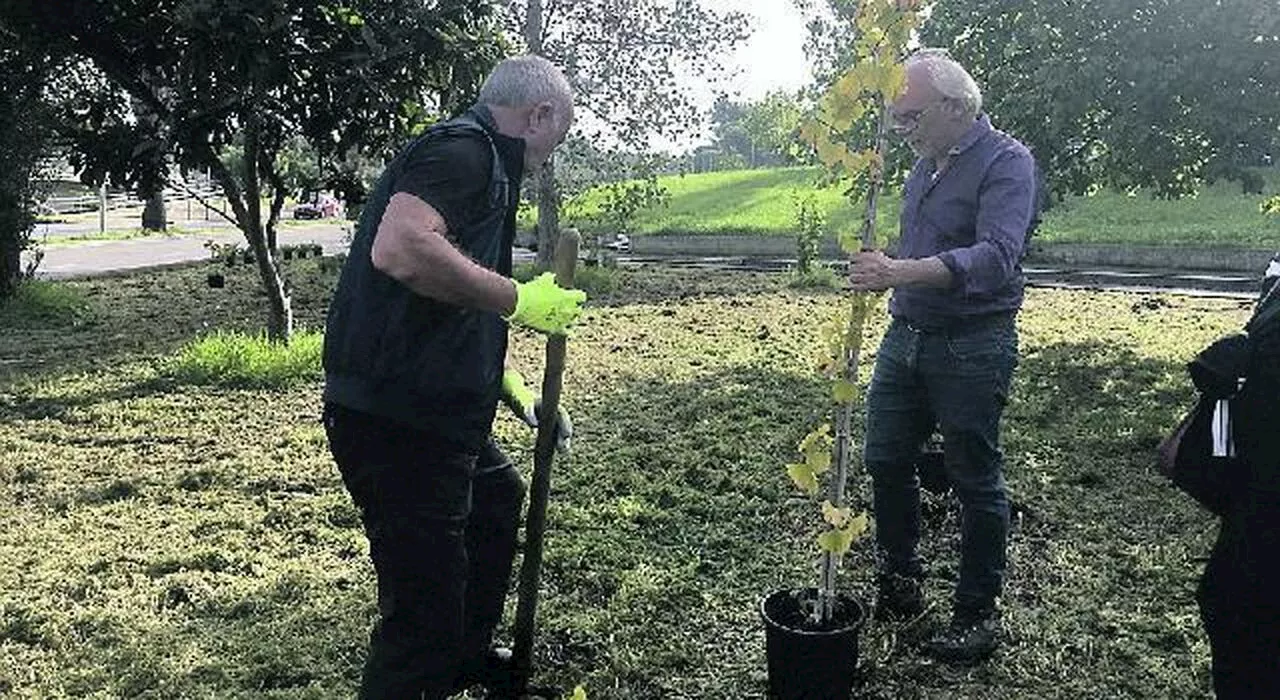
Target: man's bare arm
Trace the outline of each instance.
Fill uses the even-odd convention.
[[[380,223],[372,247],[371,256],[374,267],[407,286],[419,295],[461,306],[486,310],[509,316],[515,309],[517,295],[514,282],[474,262],[461,252],[445,237],[447,226],[443,216],[433,207],[415,196],[400,191],[391,198]]]

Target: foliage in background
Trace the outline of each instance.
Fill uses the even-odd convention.
[[[229,388],[282,389],[299,384],[313,384],[322,378],[321,357],[323,342],[323,333],[299,330],[287,346],[275,343],[263,335],[216,331],[184,346],[162,369],[165,375],[182,384],[219,386]]]
[[[815,196],[812,190],[805,191],[797,190],[792,193],[792,198],[795,209],[795,227],[797,270],[802,274],[808,274],[817,259],[825,230],[825,218],[817,206]]]
[[[712,81],[723,73],[722,63],[731,49],[746,38],[746,19],[739,13],[713,10],[697,0],[643,0],[621,3],[611,0],[522,0],[509,3],[509,32],[531,52],[543,55],[562,68],[575,90],[575,107],[580,113],[576,128],[585,139],[608,150],[647,154],[657,140],[676,141],[698,127],[701,121],[693,97],[694,86],[676,76],[693,74]],[[538,260],[549,268],[555,245],[562,196],[577,194],[556,179],[558,161],[571,159],[574,151],[567,151],[548,163],[539,175]],[[633,171],[607,181],[651,179],[656,171],[651,159],[635,159]]]
[[[799,127],[805,110],[796,95],[779,90],[770,92],[758,100],[745,102],[735,102],[724,96],[719,97],[712,109],[713,143],[720,156],[731,156],[743,167],[750,168],[788,166],[801,164],[807,154],[799,138]]]
[[[0,28],[0,126],[0,183],[0,301],[12,296],[25,273],[21,263],[21,254],[30,247],[30,234],[35,221],[36,201],[40,193],[41,161],[46,156],[52,133],[49,111],[42,96],[50,77],[51,66],[48,58],[39,51],[21,49],[11,36]]]
[[[291,328],[290,298],[274,256],[275,230],[287,191],[280,157],[300,135],[320,156],[336,162],[352,153],[386,153],[419,126],[464,107],[499,52],[498,28],[486,0],[450,0],[428,4],[358,0],[343,3],[296,0],[160,0],[136,5],[109,2],[49,3],[42,0],[12,0],[0,16],[0,28],[40,46],[72,70],[59,100],[68,129],[65,133],[86,182],[133,186],[143,196],[159,191],[171,166],[210,173],[230,203],[229,217],[254,251],[268,303],[267,332],[273,340],[288,341]],[[239,146],[241,169],[229,168],[220,156],[231,146]],[[272,198],[265,212],[260,202],[268,190]]]
[[[970,70],[984,90],[985,107],[998,125],[1029,144],[1055,192],[1084,193],[1103,186],[1123,190],[1142,187],[1163,198],[1189,194],[1204,182],[1225,177],[1241,181],[1246,191],[1261,192],[1259,181],[1249,169],[1280,153],[1280,16],[1274,2],[1175,0],[1086,0],[1069,3],[1046,0],[949,0],[936,5],[922,30],[925,44],[947,47]]]

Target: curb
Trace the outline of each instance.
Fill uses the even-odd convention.
[[[1041,243],[1033,242],[1024,261],[1029,264],[1076,268],[1087,267],[1183,270],[1261,274],[1276,251],[1256,249],[1210,249],[1175,246],[1126,246],[1110,244]],[[712,235],[650,235],[631,236],[631,255],[653,257],[669,256],[696,257],[794,258],[796,249],[794,237],[738,234]],[[823,239],[819,249],[819,257],[826,259],[839,259],[845,256],[834,239]]]

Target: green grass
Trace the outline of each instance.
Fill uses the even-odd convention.
[[[63,236],[55,236],[41,239],[40,247],[49,248],[68,247],[93,243],[141,239],[146,238],[161,238],[185,235],[198,232],[194,229],[187,229],[177,226],[168,226],[165,231],[157,231],[140,228],[120,229],[110,229],[100,232],[96,232]]]
[[[233,388],[259,388],[280,389],[317,380],[322,377],[321,358],[323,334],[312,331],[295,331],[288,345],[272,342],[263,335],[248,335],[243,333],[217,331],[192,342],[182,348],[165,369],[166,374],[182,384],[209,385]]]
[[[64,283],[88,299],[93,311],[82,325],[12,328],[0,338],[0,595],[0,695],[15,698],[334,698],[354,696],[375,605],[372,570],[358,516],[327,453],[317,379],[264,390],[159,381],[166,361],[193,339],[218,331],[255,334],[265,314],[252,269],[228,268],[226,288],[209,290],[198,267]],[[793,490],[783,470],[798,441],[825,409],[826,384],[815,377],[820,326],[847,302],[836,292],[789,289],[786,275],[655,269],[618,270],[616,289],[593,296],[569,347],[563,397],[575,420],[575,451],[555,461],[535,650],[535,682],[585,686],[593,700],[739,700],[764,697],[763,630],[755,608],[767,591],[815,581],[815,509]],[[1214,521],[1157,476],[1153,448],[1192,397],[1182,365],[1206,342],[1241,325],[1247,310],[1236,300],[1031,289],[1020,321],[1022,356],[1004,425],[1008,481],[1020,511],[1012,533],[1004,612],[1007,644],[991,662],[970,671],[949,670],[924,659],[912,646],[928,629],[873,622],[862,632],[867,698],[1208,698],[1207,648],[1193,602],[1194,580],[1211,543]],[[923,553],[931,566],[926,589],[934,623],[942,620],[956,566],[957,506],[948,498],[926,499]],[[300,325],[320,327],[334,272],[306,259],[287,266]],[[867,599],[871,596],[871,554],[866,543],[854,547],[841,574],[841,589]],[[532,463],[532,434],[502,411],[495,434],[523,470]],[[511,358],[528,376],[539,371],[545,342],[537,333],[515,332]],[[878,311],[864,353],[871,356],[884,325]],[[850,485],[855,498],[865,502],[869,483],[860,475]]]
[[[1203,188],[1197,195],[1174,201],[1157,200],[1142,192],[1131,195],[1106,191],[1091,196],[1070,198],[1049,211],[1037,236],[1040,241],[1048,243],[1106,243],[1155,246],[1169,245],[1211,248],[1246,248],[1275,249],[1280,246],[1280,216],[1264,215],[1259,206],[1265,197],[1254,194],[1243,194],[1238,184],[1222,182]],[[1268,193],[1280,188],[1280,174],[1270,173]]]
[[[25,280],[19,284],[13,297],[7,300],[0,300],[0,327],[54,327],[74,324],[86,321],[91,311],[85,296],[77,287],[41,280]]]
[[[1155,200],[1143,191],[1131,196],[1114,192],[1101,192],[1092,196],[1068,198],[1048,211],[1036,240],[1051,243],[1111,243],[1133,245],[1160,245],[1275,248],[1280,237],[1280,216],[1265,216],[1259,209],[1263,196],[1242,194],[1238,184],[1225,182],[1205,187],[1197,196],[1177,201]],[[731,234],[792,235],[797,220],[793,192],[814,189],[821,173],[818,168],[786,168],[780,169],[731,171],[660,178],[670,195],[667,204],[642,212],[635,223],[635,234]],[[839,187],[817,189],[814,203],[825,216],[827,233],[858,230],[861,214],[845,200]],[[878,220],[882,238],[896,237],[900,201],[896,193],[889,193],[882,202]],[[575,217],[572,208],[566,213],[566,223],[594,233],[596,227],[589,218]],[[1280,174],[1264,172],[1269,194],[1280,189]],[[588,194],[581,211],[591,212],[598,201]],[[522,213],[522,226],[532,226],[533,210]]]

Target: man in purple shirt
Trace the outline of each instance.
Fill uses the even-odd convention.
[[[905,184],[899,246],[893,258],[878,250],[856,253],[849,269],[854,290],[894,290],[890,304],[892,320],[879,349],[867,401],[865,461],[873,480],[879,561],[877,616],[911,618],[923,611],[921,584],[925,574],[917,549],[920,532],[920,497],[916,460],[926,439],[939,427],[945,444],[944,464],[949,481],[962,504],[960,569],[950,624],[928,642],[927,651],[941,660],[967,664],[986,658],[997,646],[1000,626],[996,603],[1003,581],[1009,512],[999,441],[999,423],[1017,360],[1015,317],[1024,296],[1020,261],[1036,212],[1035,163],[1026,146],[994,128],[981,112],[981,91],[966,70],[941,50],[925,49],[908,58],[906,91],[890,106],[893,129],[919,156]]]

